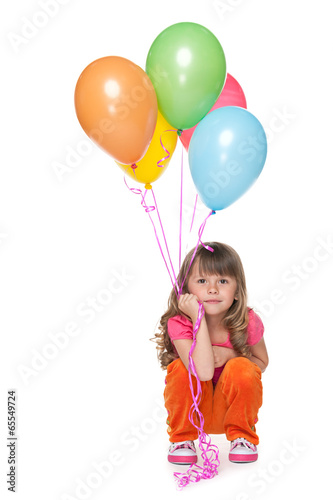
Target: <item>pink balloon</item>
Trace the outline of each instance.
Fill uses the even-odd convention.
[[[216,102],[212,108],[209,113],[215,109],[227,106],[236,106],[241,107],[246,109],[247,108],[245,96],[243,91],[236,79],[229,74],[228,74],[223,88],[221,93]],[[190,141],[195,129],[197,125],[196,125],[189,129],[183,130],[180,139],[184,147],[188,151]]]

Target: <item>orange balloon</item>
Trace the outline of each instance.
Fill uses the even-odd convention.
[[[141,68],[125,58],[114,56],[108,56],[94,61],[85,68],[78,79],[75,90],[75,108],[78,119],[83,129],[93,142],[119,162],[127,164],[132,164],[140,160],[145,154],[153,135],[157,119],[157,100],[154,88],[148,76]]]

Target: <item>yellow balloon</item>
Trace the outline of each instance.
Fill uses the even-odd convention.
[[[157,122],[151,142],[145,155],[141,160],[132,165],[127,165],[116,161],[117,165],[130,177],[136,181],[145,184],[145,189],[151,189],[151,183],[158,179],[166,169],[169,163],[176,146],[178,137],[177,130],[172,129],[172,128],[159,111],[158,112]],[[169,153],[169,156],[162,146],[160,140],[162,140],[163,145]],[[168,158],[162,161],[160,160],[168,156]],[[158,164],[163,166],[159,168]]]

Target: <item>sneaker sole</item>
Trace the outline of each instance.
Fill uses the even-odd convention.
[[[197,458],[196,456],[192,457],[185,457],[187,458],[180,456],[168,456],[168,461],[173,464],[180,465],[190,465],[197,462]]]
[[[255,462],[258,458],[258,454],[250,455],[243,454],[245,455],[238,454],[240,455],[233,455],[235,456],[229,455],[229,461],[236,463],[248,463]]]

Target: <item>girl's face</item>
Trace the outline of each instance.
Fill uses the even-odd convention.
[[[235,277],[213,275],[199,274],[199,266],[197,261],[192,267],[192,271],[188,281],[188,287],[189,293],[196,295],[204,307],[206,315],[211,316],[215,316],[220,315],[222,319],[236,298],[237,301],[237,283]]]

